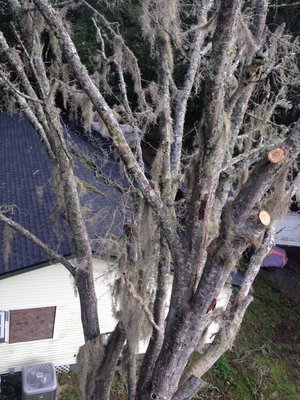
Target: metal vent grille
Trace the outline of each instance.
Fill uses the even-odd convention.
[[[54,392],[50,392],[52,393],[46,393],[34,395],[24,395],[23,393],[23,399],[26,400],[56,400],[56,393]]]
[[[23,368],[22,373],[23,400],[54,400],[57,386],[56,374],[54,365],[51,363],[41,364],[31,365]]]

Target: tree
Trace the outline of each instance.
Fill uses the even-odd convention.
[[[0,219],[33,241],[72,273],[79,293],[85,343],[79,355],[81,387],[85,399],[108,399],[115,369],[126,339],[128,375],[128,399],[190,399],[201,387],[201,377],[233,343],[247,308],[253,299],[250,290],[264,257],[271,246],[275,223],[287,210],[300,181],[297,169],[297,158],[300,152],[300,120],[291,126],[284,125],[283,114],[293,107],[292,102],[298,76],[295,49],[299,49],[297,40],[285,34],[281,25],[272,33],[266,26],[268,0],[258,0],[252,5],[235,0],[181,2],[177,1],[145,0],[137,5],[141,20],[140,27],[155,69],[151,82],[144,81],[140,62],[121,35],[125,28],[107,20],[115,8],[122,9],[121,2],[91,1],[8,0],[13,18],[13,39],[0,34],[1,61],[0,83],[6,92],[6,108],[21,110],[35,127],[54,166],[57,197],[64,212],[72,235],[74,260],[68,261],[2,213]],[[132,200],[132,209],[124,228],[124,239],[119,268],[120,274],[119,297],[122,307],[119,324],[105,344],[98,325],[97,306],[93,281],[91,245],[80,205],[78,187],[74,174],[71,153],[65,138],[57,98],[62,98],[66,109],[71,113],[78,109],[88,132],[95,113],[108,134],[132,185],[126,193]],[[86,70],[71,37],[70,19],[78,7],[85,7],[91,14],[99,50]],[[210,306],[237,266],[245,251],[254,244],[257,250],[250,260],[243,284],[224,312],[210,312]],[[140,136],[137,129],[158,131],[158,139],[151,171],[151,180],[146,176]],[[136,371],[135,348],[143,319],[147,321],[152,332],[150,342],[137,377]],[[219,321],[220,329],[213,343],[207,347],[200,344],[211,321]],[[167,319],[164,321],[164,303],[170,262],[175,269]],[[136,147],[132,152],[120,126],[118,118],[133,127]],[[199,361],[186,373],[185,366],[196,348],[202,353]],[[156,280],[154,298],[149,296],[148,283]],[[118,106],[119,115],[110,105],[112,97]],[[188,129],[192,130],[187,142],[184,137]],[[189,100],[194,102],[193,113],[189,106]],[[190,127],[189,119],[197,121]]]

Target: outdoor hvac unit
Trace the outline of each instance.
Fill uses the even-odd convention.
[[[27,366],[23,368],[22,373],[22,380],[23,400],[56,400],[56,395],[57,383],[55,369],[54,365],[51,363],[45,363],[43,364],[39,364]]]

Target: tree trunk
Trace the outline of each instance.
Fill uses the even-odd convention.
[[[86,393],[88,393],[87,400],[109,400],[110,396],[111,387],[115,372],[118,361],[126,339],[125,331],[121,323],[119,322],[116,327],[114,331],[110,336],[107,344],[104,349],[105,358],[103,356],[103,360],[99,367],[94,371],[95,377],[94,375],[95,385],[92,391],[92,386],[86,387]]]

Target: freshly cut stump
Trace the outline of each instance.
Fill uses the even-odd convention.
[[[283,147],[279,147],[272,150],[268,153],[268,158],[270,162],[276,164],[281,162],[285,159],[286,151]]]
[[[271,221],[271,218],[268,212],[264,210],[260,211],[260,212],[258,216],[261,223],[265,226],[269,226]]]

